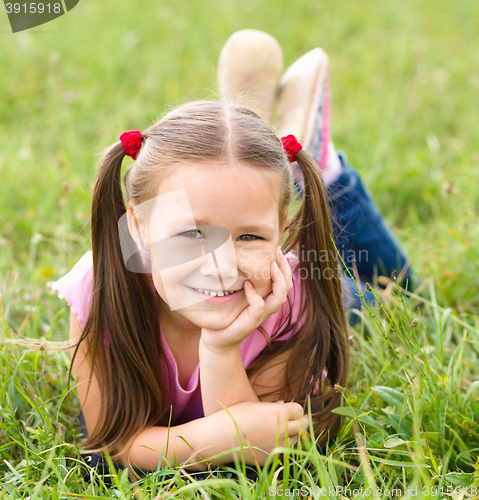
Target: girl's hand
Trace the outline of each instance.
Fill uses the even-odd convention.
[[[239,348],[241,342],[263,323],[270,315],[278,311],[286,301],[287,296],[293,285],[291,269],[287,260],[280,250],[277,246],[277,262],[273,261],[271,265],[272,288],[272,292],[264,299],[257,293],[253,285],[250,281],[246,281],[244,285],[244,291],[249,305],[240,313],[236,320],[223,330],[202,329],[201,337],[201,341],[205,347],[212,351],[220,353],[229,350]]]
[[[278,447],[292,446],[309,426],[309,416],[305,415],[302,407],[298,403],[278,401],[277,403],[263,402],[244,402],[229,407],[227,413],[224,417],[224,430],[219,427],[215,430],[215,436],[221,436],[234,420],[239,431],[247,463],[254,463],[258,461],[259,465],[263,465],[274,448]],[[262,453],[256,449],[251,450],[248,445],[262,449],[267,453]],[[238,446],[239,442],[235,434],[233,445]]]

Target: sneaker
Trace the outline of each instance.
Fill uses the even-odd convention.
[[[225,102],[236,101],[250,108],[266,121],[272,123],[273,111],[278,85],[283,69],[283,57],[281,47],[275,38],[268,34],[259,30],[245,29],[236,32],[228,39],[219,56],[218,76],[221,99]]]
[[[292,133],[302,145],[304,149],[312,155],[322,170],[326,168],[328,161],[328,146],[331,141],[330,132],[330,103],[329,80],[329,59],[326,53],[320,48],[315,48],[304,55],[291,65],[280,79],[279,86],[278,119],[277,129],[279,138]]]

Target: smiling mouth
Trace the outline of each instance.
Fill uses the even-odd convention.
[[[191,287],[191,288],[197,292],[210,296],[214,297],[219,296],[219,297],[231,295],[239,291],[227,291],[229,292],[217,291],[199,289]]]

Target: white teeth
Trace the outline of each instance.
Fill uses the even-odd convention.
[[[210,291],[199,289],[194,289],[197,291],[201,293],[209,295],[214,297],[218,296],[222,297],[223,296],[227,296],[232,294],[236,292],[235,291],[227,292],[221,292]]]

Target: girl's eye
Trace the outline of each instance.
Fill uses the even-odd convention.
[[[203,236],[200,230],[189,230],[178,234],[181,236],[184,236],[188,238],[195,239],[200,238]]]
[[[258,237],[253,235],[250,235],[246,234],[248,235],[243,235],[238,238],[242,241],[246,241],[247,242],[256,240],[261,238]]]

